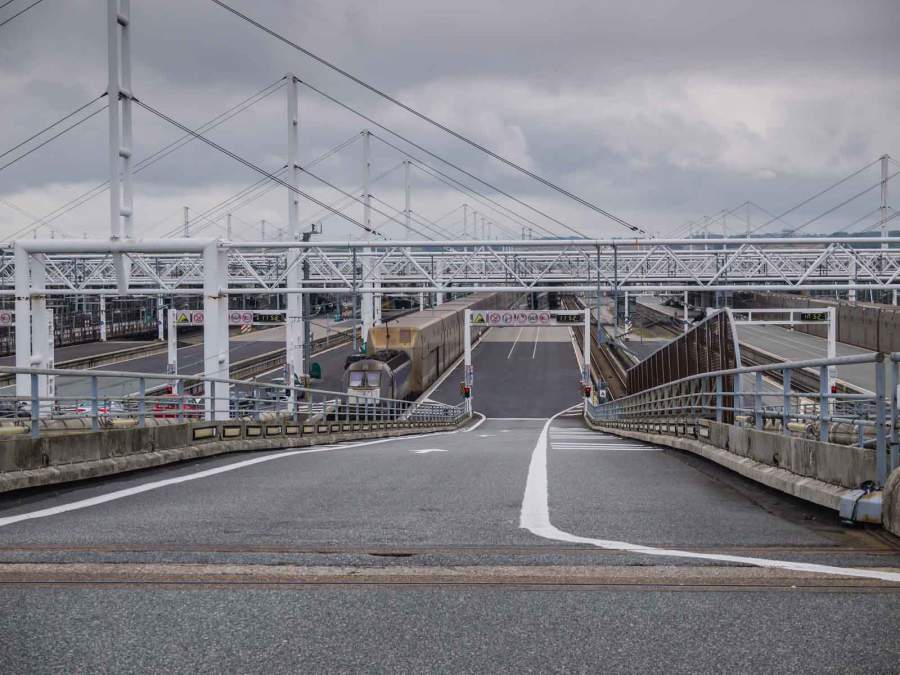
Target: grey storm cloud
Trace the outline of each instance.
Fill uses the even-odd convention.
[[[900,153],[900,131],[894,121],[900,100],[900,47],[895,35],[900,19],[897,2],[761,1],[750,3],[648,1],[478,2],[346,1],[306,2],[232,0],[235,7],[455,129],[627,219],[666,232],[693,218],[750,200],[778,211],[886,152]],[[442,155],[591,234],[618,234],[624,231],[373,96],[205,0],[132,0],[135,95],[191,127],[199,125],[290,71]],[[105,2],[68,0],[42,3],[0,30],[0,152],[102,92],[106,84]],[[106,117],[103,113],[0,173],[0,197],[39,216],[106,178]],[[180,203],[202,211],[259,176],[196,141],[138,176],[136,210],[149,222],[176,223]],[[211,138],[270,171],[284,164],[284,97],[278,92],[209,133]],[[301,91],[302,155],[304,163],[370,125],[305,89]],[[135,116],[136,156],[146,156],[181,133],[142,110]],[[360,184],[359,143],[317,168],[322,177],[352,191]],[[435,219],[461,201],[441,184],[418,176],[416,205]],[[58,221],[74,232],[104,231],[102,195]],[[279,219],[285,197],[276,190],[245,208],[245,220]],[[0,205],[0,231],[10,232],[28,223],[22,214]],[[402,202],[400,177],[393,173],[379,187],[386,202]],[[375,143],[375,169],[388,169],[401,157]],[[874,206],[875,194],[856,209],[822,222],[835,227]],[[307,176],[304,186],[329,202],[340,198]],[[833,200],[878,178],[875,167]],[[825,202],[795,214],[797,223],[830,205]]]

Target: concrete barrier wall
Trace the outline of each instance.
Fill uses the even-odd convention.
[[[241,451],[282,449],[373,438],[392,437],[453,429],[460,425],[420,422],[354,422],[296,423],[281,418],[266,421],[186,422],[140,428],[115,429],[97,432],[73,433],[34,438],[19,436],[0,441],[0,492],[114,474],[189,459]]]
[[[875,480],[876,459],[874,450],[820,442],[815,440],[698,419],[661,423],[652,421],[621,423],[594,422],[587,417],[588,424],[594,429],[681,449],[697,454],[768,486],[842,513],[859,498],[868,499],[859,488],[864,482]],[[857,519],[867,522],[880,522],[880,502],[871,508],[859,507]]]

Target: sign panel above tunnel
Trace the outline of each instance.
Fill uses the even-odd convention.
[[[558,324],[556,319],[550,311],[546,310],[472,310],[470,320],[472,326],[508,327],[551,326]]]

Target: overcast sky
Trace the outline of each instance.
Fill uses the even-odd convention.
[[[900,160],[900,3],[895,0],[612,1],[366,1],[232,0],[233,5],[315,52],[445,124],[628,221],[664,235],[678,230],[685,222],[748,202],[777,214],[887,152]],[[589,236],[625,235],[622,227],[520,175],[372,95],[205,0],[132,0],[134,95],[183,123],[195,128],[290,72]],[[0,153],[103,92],[106,87],[105,3],[98,0],[47,0],[0,29]],[[0,173],[0,232],[6,237],[69,201],[106,180],[107,113],[101,113]],[[253,171],[195,141],[136,175],[135,221],[142,236],[160,236],[180,225],[183,205],[200,214],[260,178]],[[286,163],[285,96],[282,88],[210,132],[209,137],[269,171]],[[557,233],[563,228],[480,185],[479,191],[519,214],[502,217],[416,169],[411,177],[413,210],[458,231],[464,202],[516,233],[525,217]],[[301,88],[301,163],[305,164],[372,125]],[[258,238],[260,220],[267,219],[271,236],[285,223],[287,196],[281,187],[234,209],[235,237]],[[104,193],[52,221],[60,233],[76,236],[108,234],[108,195]],[[310,170],[355,195],[361,190],[362,144],[358,141]],[[839,188],[784,219],[797,226],[880,180],[877,164]],[[134,122],[136,160],[178,138],[181,132],[140,109]],[[806,229],[813,232],[846,226],[879,206],[877,188]],[[403,209],[402,172],[398,168],[371,186],[374,197]],[[373,177],[397,166],[403,156],[373,140]],[[725,222],[732,233],[768,220],[756,206],[739,210]],[[353,225],[331,217],[324,222],[328,239],[359,234]],[[342,197],[307,175],[302,187],[330,204]],[[17,0],[0,12],[0,22],[30,2]],[[429,164],[471,184],[471,180],[428,158]],[[301,215],[316,218],[321,210],[304,201]],[[900,183],[891,182],[891,203],[900,202]],[[220,221],[202,232],[220,237],[224,214]],[[1,166],[47,137],[0,159]],[[385,235],[402,237],[402,227],[388,223]],[[361,220],[361,207],[353,204],[346,213]],[[856,225],[856,231],[875,221],[876,214]]]

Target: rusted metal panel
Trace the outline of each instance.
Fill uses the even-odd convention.
[[[734,336],[729,313],[722,311],[709,317],[687,333],[675,339],[629,370],[627,374],[627,391],[629,395],[701,373],[731,369],[739,367],[734,346]],[[732,376],[725,376],[723,380],[723,391],[733,391],[734,385]],[[727,408],[733,408],[732,396],[726,396],[722,404]],[[728,422],[734,418],[730,411],[725,414]]]

